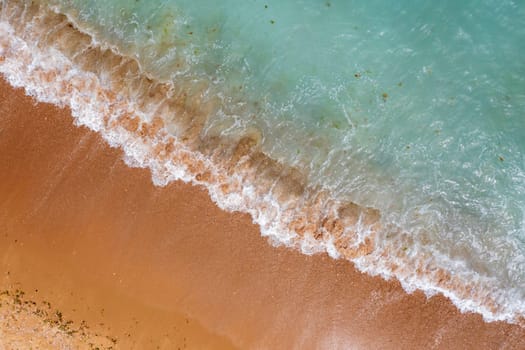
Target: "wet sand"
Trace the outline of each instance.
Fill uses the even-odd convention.
[[[106,346],[125,349],[228,348],[261,348],[470,349],[525,349],[525,329],[503,323],[484,323],[479,315],[459,313],[448,300],[439,296],[427,300],[423,293],[406,294],[398,284],[358,273],[347,261],[329,259],[326,255],[307,256],[286,248],[270,246],[247,215],[221,211],[210,201],[205,190],[178,182],[163,188],[152,186],[148,170],[129,168],[122,160],[122,151],[110,148],[96,133],[73,125],[68,110],[34,102],[19,89],[15,90],[2,81],[0,90],[0,290],[24,290],[24,298],[38,304],[47,302],[74,326],[86,323],[91,333],[113,341]],[[2,337],[0,344],[9,349],[9,339]],[[29,332],[27,337],[38,337],[38,332]]]

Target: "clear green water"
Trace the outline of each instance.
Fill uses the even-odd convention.
[[[522,310],[525,302],[525,59],[525,3],[517,1],[356,1],[340,0],[240,1],[169,0],[151,1],[56,0],[50,2],[79,21],[101,43],[113,45],[122,53],[136,57],[149,75],[162,81],[183,81],[190,85],[205,82],[211,86],[207,96],[220,96],[223,108],[208,119],[209,129],[224,135],[240,133],[250,128],[257,128],[263,132],[263,149],[270,157],[307,171],[309,183],[328,189],[335,198],[379,209],[384,227],[396,227],[413,235],[413,253],[429,252],[442,259],[452,272],[456,266],[493,280],[498,288],[511,290]]]

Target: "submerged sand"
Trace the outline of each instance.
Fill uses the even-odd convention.
[[[204,189],[178,182],[163,188],[152,186],[149,170],[130,168],[123,163],[121,150],[111,148],[94,132],[74,126],[68,110],[38,103],[1,81],[0,89],[0,291],[23,291],[28,308],[13,309],[13,298],[0,304],[0,348],[20,348],[24,341],[28,348],[42,339],[41,348],[46,348],[45,338],[50,331],[54,342],[63,337],[62,347],[75,346],[109,348],[136,349],[217,348],[293,348],[438,349],[495,348],[514,349],[525,348],[525,329],[504,323],[485,323],[477,314],[460,314],[446,298],[439,296],[427,299],[420,291],[408,296],[398,284],[358,273],[348,261],[330,259],[327,255],[306,256],[290,249],[273,247],[260,237],[258,227],[252,224],[249,215],[223,212],[212,203]],[[34,307],[41,309],[49,304],[48,312],[56,317],[56,311],[70,322],[65,330],[45,317],[35,318]],[[67,330],[79,329],[83,324],[86,338],[79,332],[69,335]],[[34,325],[43,322],[52,331]]]

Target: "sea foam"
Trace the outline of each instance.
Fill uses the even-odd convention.
[[[500,320],[522,323],[525,312],[523,289],[523,255],[517,238],[503,241],[496,235],[491,245],[485,243],[483,234],[465,232],[447,237],[448,232],[457,232],[443,223],[463,222],[462,230],[499,227],[478,223],[477,208],[456,210],[433,192],[435,202],[417,203],[417,209],[407,210],[403,206],[412,193],[430,191],[429,184],[408,181],[396,191],[387,191],[399,182],[388,184],[394,176],[411,178],[401,170],[394,174],[381,175],[380,156],[368,163],[365,136],[369,133],[382,131],[372,126],[363,135],[355,132],[358,122],[342,103],[338,115],[349,124],[343,127],[339,117],[322,122],[332,125],[329,129],[311,135],[309,121],[302,126],[292,118],[259,120],[273,111],[302,114],[300,104],[290,105],[257,103],[253,93],[235,90],[242,78],[234,73],[209,77],[208,63],[199,62],[196,46],[182,44],[181,54],[175,42],[163,48],[150,48],[157,55],[165,55],[164,63],[143,58],[135,44],[119,42],[119,32],[108,34],[82,16],[78,9],[43,2],[3,1],[0,23],[0,71],[13,86],[22,87],[38,100],[70,108],[76,123],[99,132],[111,146],[123,148],[127,165],[150,168],[154,184],[162,186],[177,179],[206,187],[212,199],[224,210],[248,212],[273,244],[298,248],[307,254],[326,252],[332,257],[349,259],[361,271],[387,278],[396,277],[407,291],[422,290],[429,295],[441,293],[450,298],[460,310],[478,312],[488,321]],[[461,249],[467,243],[479,248],[483,254],[492,246],[515,245],[514,250],[496,251],[494,259],[506,257],[505,264],[499,266],[500,275],[487,268],[491,261],[476,260],[473,251],[454,251],[454,238]],[[304,98],[315,98],[314,90],[324,90],[312,79],[299,79],[296,88]],[[470,205],[481,199],[468,192],[462,194],[459,182],[445,176],[441,181]],[[377,108],[385,110],[390,95],[378,92],[375,81],[354,73],[353,79],[366,79],[378,97]],[[349,147],[332,147],[333,140],[342,145],[350,136],[362,141],[362,153]],[[170,30],[188,30],[189,17],[180,16],[179,20],[169,17]],[[516,206],[487,208],[500,211],[502,221],[509,220],[507,211],[524,206],[518,197]],[[487,182],[496,181],[499,175],[484,168],[482,163],[478,171]],[[443,138],[436,144],[412,144],[412,147],[441,147],[456,140]],[[523,176],[519,163],[507,171],[520,183]],[[339,97],[338,88],[324,91],[336,101]],[[510,154],[519,157],[522,150],[509,145]],[[479,166],[466,161],[458,164],[459,169]],[[434,133],[446,129],[437,121],[432,127]],[[324,107],[318,113],[337,113]],[[191,73],[194,64],[204,70]],[[417,158],[411,160],[424,167],[424,162]],[[175,72],[169,78],[158,73]],[[402,164],[410,159],[398,158]]]

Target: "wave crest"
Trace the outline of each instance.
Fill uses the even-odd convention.
[[[211,95],[207,83],[160,82],[143,72],[138,61],[98,42],[74,20],[43,5],[6,1],[3,5],[0,24],[0,71],[12,85],[22,87],[38,100],[69,107],[76,122],[100,133],[111,146],[123,148],[127,165],[150,168],[155,185],[163,186],[172,181],[181,180],[206,187],[212,199],[224,210],[248,212],[261,228],[262,235],[268,237],[273,244],[294,247],[307,254],[326,252],[333,258],[344,258],[353,262],[361,271],[387,278],[396,277],[408,292],[421,288],[429,296],[439,291],[451,299],[460,310],[481,313],[487,321],[504,320],[525,325],[525,307],[514,290],[500,290],[489,277],[479,275],[445,257],[418,250],[410,235],[383,221],[378,210],[339,200],[326,189],[310,184],[305,171],[282,163],[266,155],[261,148],[262,131],[252,128],[233,133],[223,133],[228,125],[207,124],[208,116],[220,113],[223,107],[221,100]]]

